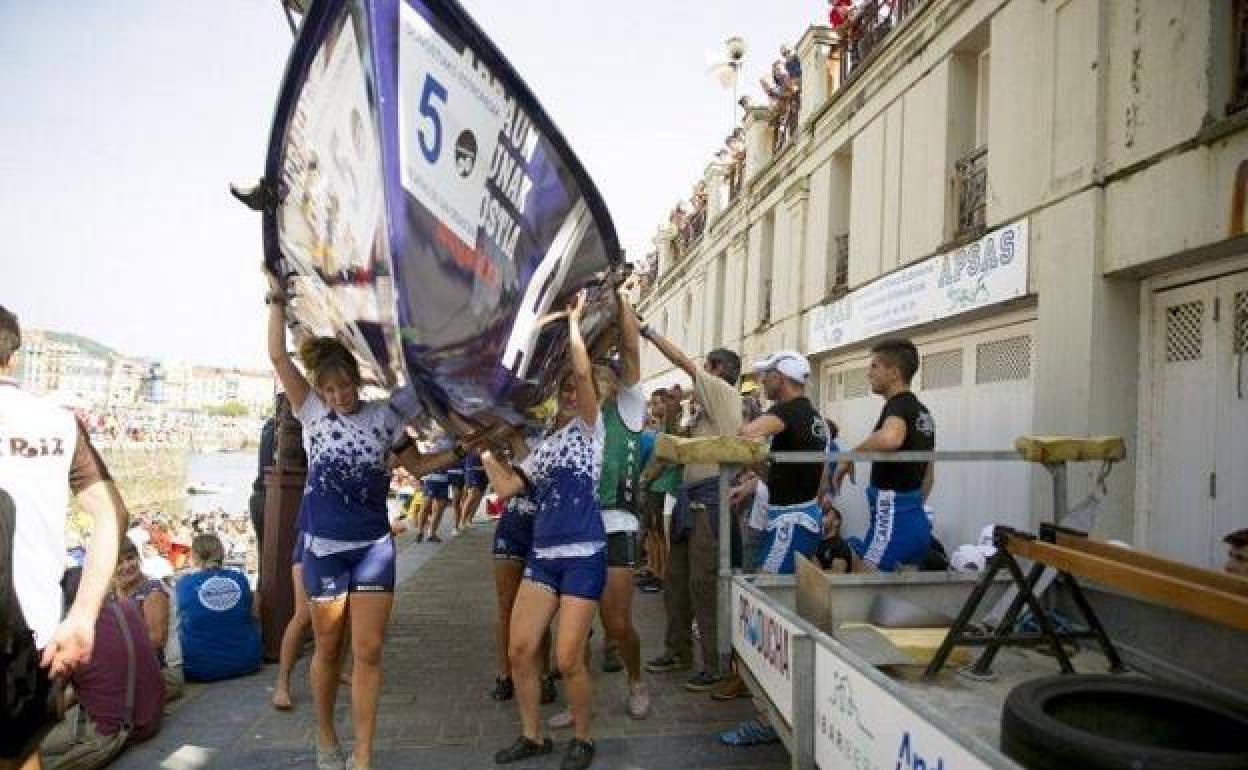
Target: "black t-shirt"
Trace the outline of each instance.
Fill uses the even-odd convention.
[[[874,429],[878,432],[888,417],[898,417],[906,423],[906,436],[898,451],[925,451],[935,449],[935,425],[931,414],[912,392],[907,391],[894,396],[887,401]],[[925,476],[927,463],[923,462],[899,463],[872,463],[871,484],[877,488],[901,491],[912,491],[920,489]]]
[[[826,452],[827,440],[826,422],[805,396],[776,404],[767,412],[784,422],[784,429],[771,438],[771,451],[803,451]],[[769,470],[768,487],[770,503],[776,505],[789,505],[815,500],[825,464],[820,461],[812,463],[772,463]]]

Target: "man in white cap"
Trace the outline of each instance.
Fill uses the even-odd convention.
[[[754,371],[760,375],[765,397],[773,404],[768,411],[742,427],[739,436],[756,441],[769,440],[772,452],[819,452],[820,458],[811,463],[772,463],[766,481],[767,498],[766,519],[756,559],[760,572],[791,575],[795,569],[795,553],[811,557],[821,543],[823,514],[817,498],[825,466],[821,455],[827,450],[828,436],[826,423],[804,393],[811,369],[806,357],[794,351],[780,351],[754,364]],[[755,717],[719,734],[719,740],[726,745],[746,747],[775,742],[780,739],[760,707]]]
[[[761,572],[791,575],[795,569],[794,553],[810,556],[820,543],[822,512],[818,503],[818,493],[824,470],[823,463],[816,461],[809,463],[773,463],[769,469],[767,481],[768,496],[767,523],[758,557]],[[825,452],[828,441],[826,423],[804,392],[811,370],[806,357],[794,351],[780,351],[754,364],[754,371],[760,375],[765,395],[772,404],[768,411],[742,427],[740,436],[752,440],[770,440],[772,452]]]

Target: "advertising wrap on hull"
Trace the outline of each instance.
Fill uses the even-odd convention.
[[[454,0],[321,0],[310,7],[289,59],[270,138],[265,177],[276,193],[276,204],[264,212],[264,243],[268,269],[293,275],[295,324],[310,333],[340,337],[359,357],[368,377],[386,388],[411,381],[434,414],[451,412],[474,421],[521,421],[525,409],[552,395],[566,341],[566,323],[551,317],[578,289],[590,287],[591,301],[582,328],[591,343],[615,317],[607,276],[623,262],[614,227],[597,189],[529,89],[490,40]]]

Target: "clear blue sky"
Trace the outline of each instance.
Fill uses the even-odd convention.
[[[0,0],[0,276],[0,303],[20,314],[24,325],[85,334],[129,354],[229,365],[261,365],[264,360],[259,218],[228,197],[228,181],[252,181],[260,175],[274,99],[292,38],[276,0]],[[730,34],[742,34],[750,46],[742,87],[757,96],[757,82],[784,42],[793,42],[824,14],[822,0],[639,0],[619,4],[575,0],[463,0],[464,5],[520,71],[596,179],[630,255],[639,257],[675,200],[685,197],[730,128],[730,96],[706,75],[706,57]]]

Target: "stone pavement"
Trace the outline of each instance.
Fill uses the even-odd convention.
[[[464,534],[441,545],[415,544],[408,535],[400,539],[400,583],[385,650],[385,676],[373,766],[382,769],[488,770],[495,767],[491,756],[520,733],[514,702],[496,703],[487,697],[495,676],[494,599],[490,545],[493,524],[481,522]],[[128,750],[112,767],[125,770],[222,768],[228,770],[314,767],[314,722],[308,690],[306,656],[294,670],[296,710],[282,713],[268,706],[276,667],[270,664],[254,676],[212,685],[193,685],[155,738]],[[649,675],[653,706],[650,718],[635,722],[625,712],[626,677],[624,673],[604,674],[598,670],[601,629],[594,636],[596,770],[779,769],[788,766],[788,756],[780,745],[738,750],[719,745],[714,735],[752,714],[749,700],[719,703],[681,688],[686,672]],[[636,593],[635,612],[646,658],[660,654],[663,625],[662,595]],[[511,766],[521,770],[557,769],[570,730],[554,731],[555,751],[551,756]],[[341,738],[350,745],[349,687],[340,689],[338,717]],[[543,706],[545,716],[562,706]]]

